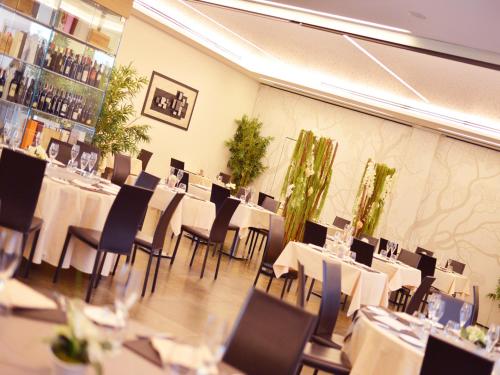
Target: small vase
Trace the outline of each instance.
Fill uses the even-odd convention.
[[[61,361],[57,356],[52,353],[53,361],[52,371],[52,375],[86,375],[89,367],[89,364],[72,363]]]

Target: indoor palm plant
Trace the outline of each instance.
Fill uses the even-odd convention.
[[[263,123],[257,118],[250,118],[245,114],[241,119],[235,120],[237,127],[236,131],[233,137],[225,143],[229,150],[230,156],[227,166],[231,169],[232,175],[232,181],[235,185],[235,191],[240,187],[247,186],[267,168],[262,164],[262,160],[266,153],[268,147],[273,138],[271,137],[263,137],[261,134]]]
[[[486,296],[490,299],[494,301],[500,301],[500,279],[499,277],[497,284],[497,286],[495,292],[490,293]],[[499,302],[499,306],[500,308],[500,304]]]
[[[148,143],[150,139],[148,132],[150,125],[134,124],[136,119],[131,120],[136,114],[132,100],[148,82],[147,77],[141,76],[131,63],[113,68],[103,105],[102,110],[97,122],[93,142],[100,150],[102,156],[101,160],[110,154],[121,153],[131,153],[133,154],[137,152],[139,143]]]

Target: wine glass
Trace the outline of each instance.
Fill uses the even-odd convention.
[[[431,318],[432,322],[436,325],[438,324],[439,320],[443,317],[445,310],[446,302],[440,297],[435,300],[435,305],[434,312]]]
[[[84,175],[85,173],[85,171],[89,162],[90,154],[86,152],[83,152],[80,158],[80,167],[83,172]]]
[[[12,277],[15,271],[20,263],[21,259],[21,250],[19,246],[15,246],[14,249],[5,249],[2,242],[1,244],[0,251],[0,294],[5,290],[6,284],[8,280]],[[0,312],[8,312],[9,307],[8,304],[7,299],[3,299],[3,303],[4,304],[0,303]]]
[[[463,329],[470,318],[472,314],[472,305],[468,303],[464,302],[460,310],[460,328]]]
[[[93,152],[91,152],[89,158],[89,174],[91,175],[95,165],[96,165],[97,159],[98,157],[97,153]]]
[[[79,154],[80,150],[80,145],[76,144],[74,144],[71,149],[71,159],[69,163],[69,164],[71,167],[71,168],[75,167],[75,161]]]
[[[383,249],[380,251],[380,255],[385,258],[387,257],[388,250],[387,249]]]
[[[12,129],[8,124],[5,124],[3,128],[3,140],[6,147],[10,147],[10,141]]]
[[[459,323],[452,320],[449,320],[446,324],[444,328],[445,334],[449,336],[456,337],[458,337],[460,331],[460,327]]]
[[[184,171],[180,169],[177,172],[177,177],[179,184],[182,180],[183,175],[184,177]]]
[[[487,352],[492,352],[500,338],[500,326],[498,325],[492,324],[489,328],[487,333],[486,336],[486,348],[485,348]]]
[[[223,320],[211,314],[207,319],[206,323],[201,335],[197,352],[199,356],[199,360],[200,368],[197,369],[197,374],[213,374],[215,370],[215,366],[221,361],[226,349],[228,331],[229,333],[227,321]]]
[[[59,150],[59,144],[55,143],[52,143],[49,149],[49,152],[50,164],[54,164],[53,163],[58,154]]]
[[[126,263],[120,267],[113,278],[114,288],[114,300],[117,322],[120,327],[124,328],[126,325],[130,310],[139,299],[141,283],[141,274],[134,269],[130,263]]]
[[[182,183],[179,183],[178,188],[179,189],[185,192],[186,190],[186,184]]]

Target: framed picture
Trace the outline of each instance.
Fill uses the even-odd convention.
[[[151,77],[146,97],[142,111],[142,115],[187,131],[188,129],[198,94],[198,90],[188,86],[155,71],[153,71]]]

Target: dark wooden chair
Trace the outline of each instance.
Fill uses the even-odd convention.
[[[417,247],[415,253],[422,255],[426,255],[432,257],[434,254],[435,253],[431,251],[423,248],[421,247]]]
[[[430,335],[428,339],[420,374],[421,375],[439,375],[443,374],[464,375],[488,375],[492,374],[495,363],[494,359],[476,350],[471,351],[461,346],[458,346],[456,342],[432,335]]]
[[[56,160],[64,164],[66,166],[71,159],[71,150],[73,146],[72,144],[53,138],[51,138],[48,145],[46,150],[47,154],[48,155],[49,155],[49,151],[52,144],[56,144],[59,145],[59,150],[57,155],[55,159]]]
[[[351,251],[356,252],[356,262],[363,264],[371,268],[375,247],[375,246],[354,237],[351,247]]]
[[[410,315],[417,311],[422,311],[422,307],[427,295],[429,294],[432,284],[436,279],[433,277],[428,276],[423,278],[422,282],[411,297],[409,303],[407,303],[407,299],[409,294],[404,294],[405,298],[403,302],[402,301],[402,306],[405,312]]]
[[[154,293],[156,285],[160,262],[163,257],[168,258],[172,258],[167,255],[163,255],[163,247],[168,227],[170,223],[171,219],[184,195],[183,193],[176,193],[162,214],[155,229],[153,238],[146,238],[141,232],[137,235],[134,241],[134,245],[132,257],[132,262],[134,262],[137,250],[138,249],[143,251],[149,254],[149,257],[144,280],[142,292],[142,297],[144,297],[148,281],[153,258],[156,258],[156,265],[151,292]],[[115,272],[120,256],[118,256],[114,267],[113,274]]]
[[[333,222],[333,226],[338,227],[336,228],[344,229],[345,226],[351,223],[351,221],[338,216],[336,216]]]
[[[226,198],[230,197],[230,190],[224,187],[217,184],[212,184],[210,199],[211,202],[215,204],[217,213],[221,208],[226,199]]]
[[[269,281],[266,288],[266,293],[269,292],[272,282],[275,277],[273,266],[283,249],[284,244],[285,226],[284,218],[273,214],[270,218],[269,232],[262,260],[259,267],[253,286],[256,286],[261,274],[269,277]],[[281,294],[281,298],[283,298],[287,285],[288,281],[291,283],[292,280],[297,278],[297,271],[291,270],[280,277],[284,279],[284,282]]]
[[[267,239],[268,231],[267,229],[250,227],[249,232],[245,245],[247,245],[250,238],[250,246],[248,247],[248,251],[247,258],[252,259],[259,237],[262,236],[261,240],[259,245],[258,252],[260,252],[265,241]],[[263,202],[259,205],[269,211],[276,213],[279,207],[280,202],[271,197],[265,196]]]
[[[184,162],[173,158],[171,158],[170,165],[172,167],[176,168],[177,170],[179,169],[184,170],[185,165]]]
[[[368,243],[376,248],[378,245],[379,239],[372,236],[367,235],[365,234],[361,234],[359,237],[359,239],[365,242],[367,241]]]
[[[243,307],[234,329],[228,340],[227,349],[223,357],[223,361],[248,375],[286,375],[297,374],[303,350],[314,328],[315,317],[304,310],[288,304],[258,290],[252,290],[249,295]]]
[[[200,278],[203,278],[210,247],[214,245],[214,250],[223,245],[227,232],[230,220],[234,213],[240,202],[239,200],[227,197],[217,214],[210,231],[207,231],[202,229],[184,225],[182,225],[180,233],[177,240],[171,260],[171,265],[173,264],[179,245],[183,233],[185,232],[191,235],[196,239],[196,243],[189,266],[191,269],[198,247],[202,241],[206,246],[206,250],[200,275]],[[220,248],[214,279],[217,278],[222,253]]]
[[[96,250],[96,255],[86,294],[86,302],[90,301],[92,289],[97,287],[105,260],[108,253],[120,255],[130,256],[132,248],[138,229],[140,221],[143,216],[153,192],[149,190],[138,187],[128,185],[124,185],[120,190],[113,203],[109,212],[102,231],[95,230],[76,226],[69,226],[67,234],[58,264],[53,279],[54,284],[58,281],[60,271],[62,267],[69,243],[73,236]]]
[[[258,196],[258,200],[257,204],[261,207],[266,197],[268,197],[272,199],[275,197],[262,192],[259,192]]]
[[[397,310],[404,310],[406,307],[406,302],[410,296],[411,290],[405,287],[403,287],[398,290],[392,293],[389,302],[395,305]],[[403,263],[409,266],[414,268],[418,268],[422,255],[411,252],[405,249],[401,249],[398,255],[398,260]]]
[[[144,171],[141,171],[134,184],[134,186],[137,186],[154,191],[156,188],[161,179],[158,177],[148,173]]]
[[[401,249],[397,259],[403,263],[411,267],[416,268],[418,267],[421,257],[421,255],[416,253],[411,252],[405,249]]]
[[[449,321],[460,322],[460,311],[463,305],[468,303],[460,299],[441,293],[441,299],[445,304],[444,309],[444,313],[439,322],[444,325]],[[473,318],[473,314],[471,314],[470,318],[465,324],[465,326],[469,326],[472,322]],[[472,306],[472,312],[474,312],[474,306]]]
[[[447,262],[447,265],[450,265],[454,272],[458,273],[459,274],[463,274],[463,273],[465,269],[465,264],[455,260],[451,259],[450,258]]]
[[[0,200],[1,204],[0,217],[0,226],[22,234],[21,248],[21,255],[26,247],[29,236],[33,234],[33,241],[29,256],[24,272],[24,277],[28,277],[41,228],[42,228],[43,220],[34,216],[42,184],[47,163],[40,159],[29,156],[23,153],[4,148],[1,155],[0,162]]]
[[[420,253],[420,259],[419,263],[417,267],[421,272],[422,278],[428,276],[434,276],[436,264],[436,258],[432,256],[427,255],[423,253]]]
[[[378,253],[381,253],[382,250],[387,250],[388,246],[387,247],[389,240],[381,237],[379,241]],[[397,244],[395,253],[397,256],[399,248],[399,244]],[[388,254],[386,255],[390,257],[393,254],[388,253]]]
[[[145,171],[150,160],[153,154],[153,153],[144,149],[141,149],[137,157],[137,159],[141,160],[142,164],[142,170]]]
[[[124,185],[127,179],[130,174],[131,168],[131,161],[130,156],[117,153],[114,156],[114,163],[113,172],[111,178],[111,182],[117,185],[122,186]]]
[[[220,171],[219,176],[221,180],[224,184],[227,184],[231,182],[231,178],[232,176],[228,174],[221,172]]]
[[[305,225],[303,239],[302,243],[308,244],[312,244],[318,246],[323,247],[326,241],[327,233],[327,227],[312,221],[306,220]]]

